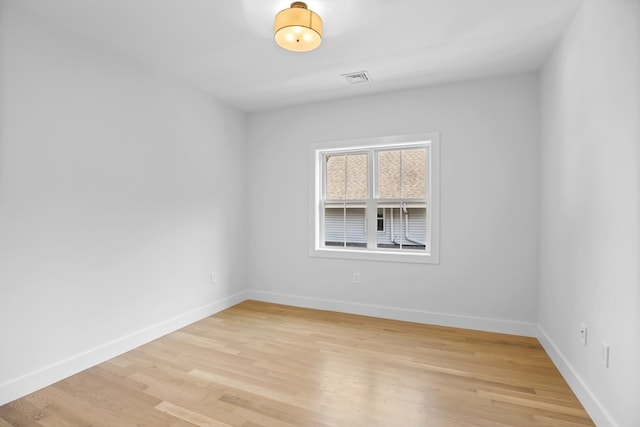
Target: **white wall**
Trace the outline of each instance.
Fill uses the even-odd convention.
[[[542,129],[541,277],[539,311],[540,339],[599,426],[615,425],[622,427],[640,425],[640,230],[640,158],[640,18],[639,1],[587,1],[544,68],[541,79]],[[610,345],[610,367],[605,369],[600,360],[600,345],[603,340]],[[578,332],[581,323],[588,325],[587,347],[579,343]]]
[[[243,289],[243,260],[239,259],[243,199],[244,115],[94,45],[58,31],[2,1],[0,53],[0,404],[207,314],[234,301],[234,295]],[[210,271],[218,272],[218,284],[210,284]]]
[[[535,335],[538,274],[539,132],[538,82],[536,75],[521,75],[328,102],[249,115],[248,212],[254,212],[249,222],[249,282],[254,298],[436,323]],[[313,258],[308,256],[308,147],[312,142],[427,132],[441,132],[441,244],[439,265],[364,262]],[[361,285],[352,285],[353,272],[361,273]]]

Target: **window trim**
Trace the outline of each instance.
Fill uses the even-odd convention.
[[[388,136],[312,143],[309,148],[309,256],[316,257],[376,261],[439,264],[440,180],[440,134],[435,132],[417,134]],[[430,150],[428,169],[428,189],[427,205],[430,209],[431,230],[430,253],[415,253],[390,249],[386,250],[359,249],[338,247],[330,248],[322,246],[322,240],[320,234],[322,228],[320,223],[321,215],[322,167],[323,154],[328,151],[337,152],[372,148],[376,149],[387,148],[391,149],[398,146],[424,145],[428,145]],[[377,215],[368,216],[372,223],[367,228],[377,235]],[[375,177],[374,173],[369,173],[369,191],[373,192],[375,188],[372,181]],[[374,159],[369,159],[371,168]]]

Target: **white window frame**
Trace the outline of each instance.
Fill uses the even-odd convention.
[[[440,203],[439,199],[440,175],[439,167],[440,151],[439,132],[367,138],[351,140],[312,143],[309,149],[309,256],[316,257],[376,261],[439,264],[439,231]],[[363,248],[323,246],[322,219],[323,155],[328,152],[334,153],[370,149],[398,149],[425,145],[429,148],[427,186],[427,205],[429,209],[428,224],[430,240],[427,251],[402,251],[380,248]],[[369,156],[368,178],[370,195],[374,190],[374,167],[375,159]],[[377,214],[366,216],[370,222],[367,228],[377,235]],[[368,198],[367,212],[372,209],[377,212],[373,197]]]

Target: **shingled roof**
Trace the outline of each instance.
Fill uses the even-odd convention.
[[[426,181],[425,177],[426,169],[426,150],[422,148],[413,148],[409,149],[378,151],[377,156],[378,186],[378,198],[426,198]],[[326,173],[326,197],[330,200],[357,199],[367,199],[367,169],[368,165],[366,152],[355,154],[339,154],[327,156]]]

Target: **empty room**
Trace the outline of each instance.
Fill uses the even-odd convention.
[[[563,426],[640,427],[640,0],[310,0],[306,3],[274,0],[0,0],[0,427],[146,426],[151,427],[257,426],[342,427]]]

